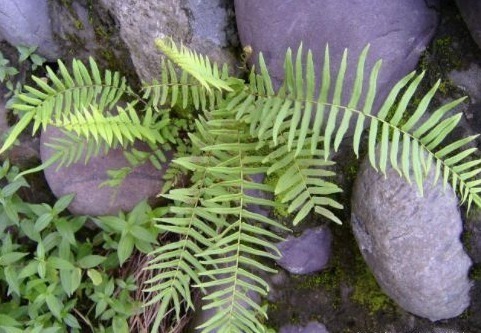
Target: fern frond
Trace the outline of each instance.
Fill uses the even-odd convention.
[[[256,271],[274,272],[273,270],[258,261],[259,257],[274,259],[279,257],[278,251],[272,242],[282,239],[265,227],[274,226],[284,229],[279,223],[249,210],[249,205],[275,206],[275,202],[250,195],[253,189],[272,192],[272,187],[251,181],[250,176],[265,172],[266,168],[261,165],[262,157],[256,153],[256,143],[250,142],[251,138],[247,126],[240,122],[232,120],[232,113],[222,110],[212,112],[212,119],[206,122],[209,132],[216,137],[215,143],[201,148],[204,152],[213,154],[221,162],[205,170],[217,180],[206,191],[212,199],[204,200],[204,204],[216,204],[220,207],[208,207],[207,210],[224,217],[230,223],[214,239],[212,245],[200,255],[208,269],[202,276],[210,275],[214,277],[202,282],[199,286],[215,291],[204,297],[206,304],[203,309],[212,308],[217,309],[217,314],[199,327],[203,332],[210,332],[217,329],[228,332],[259,332],[264,330],[256,314],[266,315],[263,309],[246,294],[250,291],[265,295],[269,287]]]
[[[275,194],[281,197],[282,203],[289,203],[288,213],[297,212],[292,223],[296,225],[306,217],[309,212],[313,211],[339,224],[342,224],[338,217],[330,210],[330,207],[342,210],[343,206],[333,199],[327,196],[343,191],[336,184],[326,181],[326,177],[332,177],[336,173],[325,169],[335,163],[322,159],[324,152],[318,148],[313,155],[306,141],[306,147],[298,153],[289,150],[286,144],[280,145],[262,161],[270,166],[266,174],[275,173],[279,175],[275,189]]]
[[[132,143],[136,140],[146,141],[153,144],[158,143],[165,143],[165,140],[160,133],[161,129],[168,125],[168,119],[155,124],[142,122],[137,115],[132,105],[128,104],[127,110],[117,106],[117,115],[103,114],[93,105],[87,108],[66,114],[60,119],[54,121],[52,125],[61,128],[74,132],[78,135],[88,139],[92,136],[95,142],[103,141],[110,146],[115,142],[119,142],[122,146],[126,142]]]
[[[51,84],[46,83],[42,78],[32,77],[37,87],[24,86],[25,91],[17,96],[19,101],[12,108],[20,112],[20,120],[14,127],[1,148],[0,153],[4,152],[14,143],[18,136],[29,124],[33,119],[33,134],[41,127],[44,129],[54,121],[59,122],[64,116],[72,111],[80,112],[94,104],[99,110],[112,109],[122,96],[132,93],[125,80],[117,71],[113,73],[107,70],[102,76],[94,60],[90,57],[88,69],[80,60],[73,60],[71,70],[73,77],[62,61],[58,60],[59,72],[58,76],[51,68],[46,67]]]
[[[162,220],[165,230],[185,235],[189,233],[184,227],[187,222],[186,214],[193,212],[192,207],[187,211],[182,206],[186,203],[195,208],[196,218],[194,225],[199,238],[198,245],[204,249],[195,255],[205,269],[199,270],[200,281],[196,284],[206,292],[204,308],[217,308],[217,314],[199,327],[204,333],[214,330],[233,332],[259,332],[263,330],[257,314],[265,315],[264,310],[247,296],[247,291],[255,291],[262,295],[266,294],[269,285],[253,271],[274,271],[260,262],[258,258],[278,258],[278,251],[273,242],[282,239],[265,227],[269,226],[285,229],[282,225],[262,215],[250,211],[251,205],[276,206],[272,200],[253,196],[252,190],[272,193],[274,189],[270,185],[258,184],[251,179],[253,175],[265,173],[267,167],[261,165],[263,157],[256,152],[257,143],[253,142],[246,124],[233,118],[234,114],[222,109],[206,113],[206,119],[201,118],[196,122],[197,132],[190,135],[196,153],[192,156],[183,157],[173,161],[193,172],[194,176],[202,175],[203,185],[187,189],[171,191],[167,197],[179,203],[171,211],[176,214],[175,218]],[[180,254],[171,253],[177,260]],[[194,200],[191,194],[194,192],[198,195]],[[214,229],[216,234],[211,234]]]
[[[212,90],[206,88],[194,77],[186,71],[182,71],[180,78],[176,71],[172,62],[168,59],[163,59],[161,63],[161,77],[160,81],[154,79],[152,83],[142,85],[143,99],[149,100],[151,105],[157,108],[164,106],[169,106],[171,107],[178,106],[184,109],[192,105],[195,110],[213,110],[220,104],[224,96]],[[223,79],[225,74],[220,77]]]
[[[304,58],[301,44],[294,61],[291,50],[287,52],[284,65],[285,77],[283,84],[276,93],[271,88],[271,80],[262,56],[259,57],[261,72],[257,74],[251,73],[249,84],[235,103],[228,104],[228,108],[251,125],[251,134],[263,141],[271,140],[276,146],[283,135],[288,135],[287,146],[288,152],[295,148],[295,156],[305,152],[305,143],[310,140],[310,151],[313,155],[318,149],[319,139],[323,137],[322,146],[326,161],[332,149],[336,151],[351,128],[354,152],[358,156],[362,133],[369,127],[368,148],[368,157],[373,167],[384,173],[389,164],[409,182],[413,179],[420,191],[431,167],[436,167],[436,181],[442,172],[444,184],[450,183],[460,194],[462,202],[467,202],[469,208],[473,200],[478,206],[481,202],[478,192],[480,184],[474,179],[479,173],[477,167],[481,162],[472,162],[475,150],[463,150],[474,138],[462,139],[454,143],[452,150],[438,153],[440,145],[456,126],[462,115],[445,116],[464,100],[459,99],[443,106],[436,110],[428,117],[429,105],[439,86],[439,82],[423,97],[414,112],[409,115],[407,110],[424,74],[411,73],[399,81],[391,90],[377,114],[373,110],[377,94],[377,79],[381,65],[381,61],[376,62],[370,73],[367,87],[362,87],[365,80],[365,62],[368,50],[368,45],[362,52],[357,62],[355,78],[351,87],[345,87],[344,80],[347,69],[347,50],[343,54],[335,81],[331,80],[331,74],[329,50],[326,46],[320,86],[315,85],[315,67],[311,52]],[[342,96],[348,88],[351,92],[350,96]],[[270,139],[266,138],[266,133],[272,135]]]
[[[201,207],[200,202],[204,189],[205,184],[200,182],[187,189],[172,190],[165,197],[176,201],[176,206],[171,208],[171,212],[175,214],[173,217],[158,219],[157,227],[163,231],[179,235],[179,240],[162,246],[150,253],[151,259],[146,269],[159,271],[154,277],[145,283],[151,287],[143,289],[147,292],[156,294],[145,306],[161,302],[160,308],[157,312],[152,331],[156,332],[166,313],[173,310],[178,322],[183,311],[194,308],[190,290],[192,283],[200,284],[199,274],[206,271],[205,267],[195,255],[201,253],[204,248],[211,245],[210,239],[216,236],[216,232],[213,227],[216,223],[207,223],[203,221],[216,222],[217,217]],[[182,310],[181,303],[185,303],[185,309]]]
[[[207,56],[200,55],[194,51],[192,51],[182,45],[178,48],[171,38],[165,38],[163,39],[157,39],[155,42],[156,46],[170,59],[186,72],[190,74],[209,92],[212,88],[220,90],[231,91],[233,90],[226,82],[220,78],[220,72],[216,63],[212,64]]]

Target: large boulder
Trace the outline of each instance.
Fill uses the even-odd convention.
[[[47,0],[2,0],[0,3],[0,37],[15,46],[19,45],[28,46],[38,46],[37,52],[51,60],[58,58],[60,54],[59,49],[53,37],[48,9]]]
[[[391,1],[379,0],[363,1],[341,0],[311,1],[235,0],[236,16],[241,43],[245,46],[250,45],[253,51],[252,62],[257,62],[257,52],[262,52],[272,76],[277,83],[282,82],[284,54],[289,46],[296,51],[301,41],[305,50],[310,48],[313,52],[314,60],[320,63],[323,58],[326,45],[328,42],[331,56],[331,72],[336,73],[344,49],[349,48],[348,65],[354,66],[362,49],[369,43],[371,45],[366,68],[371,69],[376,60],[383,59],[383,65],[378,81],[378,86],[381,90],[381,99],[392,86],[396,82],[415,68],[421,54],[434,34],[438,21],[437,0],[423,1],[419,0]],[[347,74],[346,87],[352,86],[355,75],[355,67],[351,67]],[[343,101],[348,102],[350,89],[346,88]],[[365,85],[369,75],[366,75]],[[317,69],[321,69],[320,64]]]
[[[481,24],[480,20],[481,12],[481,2],[477,0],[456,0],[456,3],[461,14],[475,42],[481,47]]]
[[[471,260],[464,251],[460,238],[463,226],[458,206],[458,200],[451,187],[443,188],[442,184],[432,185],[434,175],[432,171],[426,182],[424,188],[424,196],[420,196],[416,185],[410,185],[392,168],[388,169],[386,177],[372,168],[366,159],[362,164],[354,186],[352,200],[352,227],[363,256],[380,285],[389,296],[407,311],[434,321],[458,316],[466,309],[470,301],[469,293],[471,286],[468,276]]]
[[[164,1],[152,0],[100,0],[99,3],[103,6],[118,25],[121,37],[128,49],[137,73],[142,80],[149,82],[159,77],[160,61],[160,53],[156,48],[154,44],[155,39],[170,36],[177,42],[181,42],[199,52],[209,56],[213,60],[220,63],[226,62],[235,63],[234,56],[230,49],[232,42],[235,37],[232,5],[223,0],[196,1],[192,0],[185,1],[169,0]]]
[[[90,57],[94,58],[101,68],[120,71],[127,76],[130,83],[137,83],[138,78],[130,56],[130,52],[120,36],[118,23],[108,10],[101,5],[98,1],[78,0],[69,1],[57,0],[51,0],[49,3],[49,8],[52,24],[52,30],[56,40],[61,49],[62,59],[68,62],[73,58],[79,59],[85,61]]]
[[[130,166],[121,148],[109,150],[108,154],[100,154],[92,158],[85,164],[83,159],[66,167],[57,168],[57,164],[52,165],[44,171],[46,179],[53,193],[58,197],[68,194],[75,193],[75,198],[68,208],[74,214],[95,216],[102,215],[115,215],[120,211],[130,211],[136,204],[145,199],[154,198],[160,192],[163,182],[162,178],[164,169],[160,170],[154,167],[150,161],[135,167],[131,173],[124,179],[120,186],[116,187],[104,186],[100,188],[100,184],[110,179],[106,171],[124,168]],[[64,136],[59,129],[51,127],[41,134],[41,147],[40,151],[42,162],[46,161],[54,154],[54,150],[45,144],[56,142],[52,139]],[[136,149],[147,151],[148,147],[138,144]]]

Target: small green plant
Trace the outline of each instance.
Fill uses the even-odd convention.
[[[141,310],[141,304],[131,297],[131,293],[138,288],[132,276],[115,276],[120,266],[131,253],[133,247],[130,242],[133,237],[133,244],[138,250],[147,252],[152,250],[151,244],[156,242],[156,233],[152,225],[152,218],[161,216],[160,210],[152,211],[145,203],[141,203],[129,214],[116,217],[104,217],[99,221],[100,229],[92,238],[84,238],[87,217],[72,217],[65,213],[65,209],[73,199],[73,195],[62,197],[52,206],[45,204],[31,204],[23,201],[18,194],[22,187],[28,186],[24,178],[18,176],[18,170],[5,162],[0,168],[0,183],[5,184],[0,191],[0,332],[12,333],[23,332],[82,332],[86,329],[93,332],[129,333],[128,319]],[[109,221],[115,221],[115,228],[108,227]],[[120,231],[117,225],[129,226]]]
[[[332,78],[329,50],[326,46],[320,86],[316,85],[315,63],[311,51],[305,52],[301,45],[295,56],[288,49],[284,63],[285,79],[280,88],[275,90],[263,57],[259,54],[259,72],[252,70],[247,81],[230,76],[227,65],[221,69],[207,58],[182,46],[178,47],[170,39],[156,40],[156,45],[169,59],[162,61],[159,81],[145,84],[138,95],[118,73],[100,72],[94,60],[90,59],[88,67],[75,59],[70,70],[59,60],[59,74],[48,68],[49,83],[33,76],[36,87],[26,86],[13,107],[22,116],[2,146],[0,153],[9,148],[24,129],[32,122],[34,132],[51,125],[66,131],[67,138],[55,147],[58,152],[37,171],[56,162],[66,165],[102,150],[117,146],[128,148],[136,140],[142,140],[154,146],[179,143],[178,126],[171,127],[171,110],[190,108],[198,113],[193,131],[187,134],[191,146],[172,162],[191,174],[190,184],[182,188],[173,188],[163,196],[172,202],[167,215],[153,218],[157,231],[144,218],[123,222],[113,218],[96,219],[97,223],[108,231],[121,233],[117,246],[121,263],[135,247],[142,251],[150,251],[149,269],[157,272],[143,287],[150,297],[146,305],[159,304],[156,320],[151,328],[155,333],[168,312],[179,320],[186,311],[195,308],[191,288],[198,288],[204,293],[205,309],[215,308],[217,313],[198,328],[203,332],[264,332],[265,309],[247,297],[250,291],[264,296],[270,288],[262,276],[275,271],[264,262],[280,257],[274,243],[282,239],[274,230],[287,230],[283,225],[257,212],[253,206],[282,207],[294,214],[293,223],[298,224],[311,212],[337,223],[342,223],[333,211],[343,207],[333,197],[342,190],[330,180],[334,174],[329,156],[337,150],[351,126],[354,152],[359,155],[362,134],[369,128],[367,154],[372,166],[385,174],[389,165],[409,182],[414,182],[421,193],[429,172],[434,169],[435,179],[451,185],[460,194],[461,202],[481,207],[481,181],[475,178],[481,171],[481,159],[473,159],[476,148],[465,149],[477,136],[464,138],[444,146],[440,145],[462,119],[460,114],[445,116],[464,99],[448,103],[428,114],[428,107],[439,86],[439,82],[420,100],[411,115],[407,110],[424,74],[410,73],[395,85],[376,114],[373,109],[377,93],[376,81],[381,65],[379,60],[370,72],[367,86],[363,86],[368,46],[359,56],[351,94],[345,98],[345,76],[347,72],[347,50],[343,55],[337,75]],[[174,241],[158,245],[154,241],[158,232],[174,234]],[[275,183],[262,184],[255,181],[258,175],[274,176]],[[270,199],[272,195],[279,196],[280,200]]]

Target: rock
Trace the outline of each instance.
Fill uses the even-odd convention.
[[[469,30],[471,35],[476,43],[481,47],[481,24],[479,18],[481,14],[481,2],[474,0],[456,0],[456,3],[461,14]]]
[[[38,46],[37,52],[51,60],[59,58],[59,50],[54,40],[51,29],[48,9],[47,0],[4,0],[0,2],[0,35],[12,45],[34,46]]]
[[[201,1],[189,0],[185,1],[169,0],[164,1],[150,0],[139,1],[133,0],[101,0],[100,2],[119,25],[121,37],[127,46],[137,73],[142,80],[149,82],[155,78],[159,78],[160,53],[154,45],[155,39],[170,36],[177,42],[182,42],[196,51],[209,56],[213,60],[220,63],[227,62],[234,63],[234,56],[229,50],[233,36],[232,32],[234,28],[232,5],[227,1],[223,0]]]
[[[49,10],[51,14],[52,22],[52,30],[56,40],[61,49],[62,59],[68,63],[74,58],[87,61],[90,56],[95,59],[100,68],[104,68],[119,71],[126,75],[130,83],[135,84],[139,81],[130,56],[130,52],[120,36],[119,28],[117,22],[103,6],[97,1],[78,0],[68,1],[54,0],[49,2]]]
[[[424,198],[419,195],[416,185],[410,185],[391,168],[387,169],[387,180],[381,173],[377,173],[366,159],[362,164],[354,186],[352,200],[352,227],[363,256],[383,290],[396,302],[407,311],[433,321],[455,317],[462,313],[470,303],[469,295],[471,284],[467,277],[472,261],[464,252],[460,237],[463,227],[458,205],[458,200],[450,186],[444,192],[441,182],[432,187],[433,171],[429,176],[424,187]]]
[[[306,325],[307,326],[286,325],[280,328],[279,333],[329,333],[324,325],[317,322],[311,322]]]
[[[115,215],[120,211],[130,211],[136,204],[142,200],[155,197],[160,191],[163,183],[162,178],[163,170],[158,170],[149,162],[136,167],[123,181],[119,187],[112,187],[106,186],[99,188],[100,184],[108,179],[107,170],[118,169],[129,166],[128,162],[124,157],[122,149],[112,149],[105,155],[101,154],[93,158],[85,165],[82,160],[67,167],[61,167],[57,172],[55,163],[44,171],[47,181],[53,193],[58,197],[72,193],[77,195],[69,207],[70,213],[82,215]],[[62,136],[61,132],[55,128],[50,128],[41,134],[41,158],[44,163],[53,155],[53,149],[46,146],[46,143],[51,142],[52,138]],[[137,143],[136,149],[147,151],[148,147]]]
[[[369,43],[371,44],[366,66],[370,70],[377,59],[383,59],[383,65],[378,80],[378,86],[381,90],[377,103],[396,82],[415,68],[421,54],[433,35],[438,24],[437,0],[421,1],[417,0],[397,1],[385,1],[381,0],[371,1],[334,0],[324,1],[321,6],[318,1],[287,1],[281,2],[274,0],[235,0],[235,6],[237,23],[242,46],[251,45],[253,52],[252,63],[257,62],[257,53],[262,51],[272,76],[279,84],[282,80],[284,56],[288,47],[296,50],[302,40],[304,50],[311,49],[315,60],[318,64],[323,60],[326,43],[329,43],[331,58],[331,78],[335,75],[344,49],[349,48],[348,66],[351,66],[346,75],[345,87],[352,86],[356,72],[354,66],[362,49]],[[343,100],[347,102],[350,96],[350,88],[346,88]],[[367,75],[364,82],[366,86],[369,75]],[[322,66],[318,65],[318,72]]]
[[[291,273],[296,274],[309,274],[323,269],[326,265],[330,257],[332,237],[330,230],[325,226],[315,228],[307,229],[299,237],[295,237],[290,235],[283,242],[276,244],[283,257],[277,261],[279,265]]]
[[[454,70],[450,72],[448,76],[452,83],[463,90],[467,94],[468,94],[473,104],[481,102],[481,68],[478,64],[472,63],[467,69],[463,70]]]

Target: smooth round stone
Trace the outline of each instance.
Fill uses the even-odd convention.
[[[2,0],[0,3],[0,37],[14,46],[22,45],[23,46],[38,46],[38,53],[52,60],[57,59],[60,54],[52,33],[49,16],[47,0]]]
[[[463,222],[460,215],[457,197],[449,185],[444,191],[441,182],[433,186],[433,171],[425,182],[424,195],[421,197],[415,184],[410,185],[392,168],[387,169],[387,178],[374,170],[367,159],[362,164],[355,183],[352,199],[352,227],[363,256],[383,290],[399,305],[407,311],[433,321],[455,317],[461,314],[469,305],[471,284],[467,277],[472,261],[464,251],[460,238],[463,228]]]
[[[311,48],[317,67],[317,79],[321,77],[320,72],[326,44],[329,44],[331,59],[331,76],[334,83],[342,54],[345,48],[349,48],[348,64],[343,99],[345,103],[349,100],[351,88],[356,74],[355,68],[359,54],[367,44],[371,45],[365,67],[370,71],[377,59],[383,59],[383,65],[378,80],[378,88],[380,92],[377,105],[395,83],[415,68],[421,54],[433,36],[438,23],[437,0],[422,1],[418,0],[391,1],[379,0],[363,1],[341,0],[326,0],[321,2],[312,0],[292,1],[262,0],[235,0],[236,16],[240,39],[243,46],[251,45],[253,52],[252,63],[257,63],[257,52],[262,52],[272,77],[278,85],[283,79],[283,66],[285,54],[288,47],[296,51],[302,41],[305,52]],[[369,72],[365,71],[364,87],[367,87]]]
[[[327,264],[330,257],[331,251],[332,235],[330,231],[326,226],[307,229],[298,237],[289,235],[286,240],[277,244],[277,247],[281,253],[282,257],[276,262],[282,267],[291,273],[296,274],[308,274],[322,270]]]
[[[44,171],[46,179],[53,193],[57,197],[72,193],[76,195],[69,208],[72,213],[80,215],[115,215],[122,211],[129,211],[142,200],[155,197],[160,191],[163,184],[162,177],[164,172],[155,168],[150,161],[137,167],[125,178],[120,186],[116,187],[104,186],[100,188],[100,184],[109,179],[107,170],[118,169],[129,166],[122,149],[112,149],[105,155],[101,154],[91,158],[87,164],[82,160],[67,167],[61,167],[58,171],[56,163]],[[41,145],[40,154],[43,162],[47,161],[53,154],[53,149],[45,145],[53,138],[64,135],[58,129],[50,127],[41,136]],[[136,144],[136,149],[149,151],[144,145]]]

